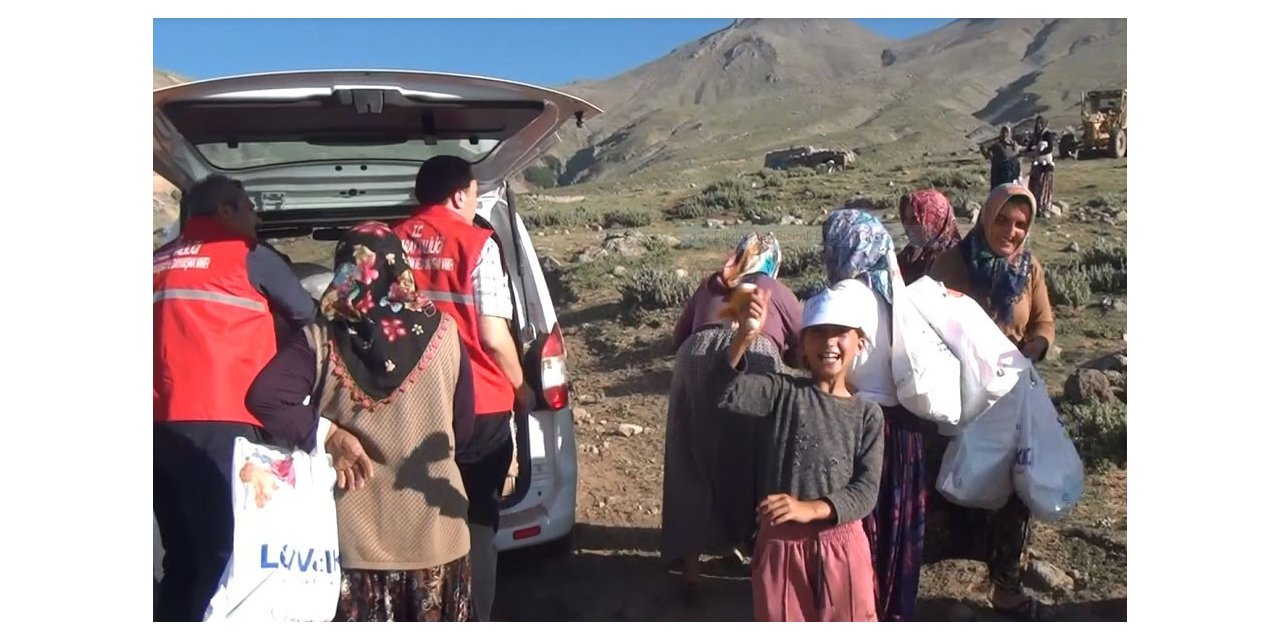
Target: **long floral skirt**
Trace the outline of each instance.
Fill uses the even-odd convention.
[[[399,621],[422,622],[458,622],[473,621],[471,598],[471,573],[468,555],[444,565],[425,569],[400,571],[343,570],[341,592],[335,621],[352,622],[382,622]]]

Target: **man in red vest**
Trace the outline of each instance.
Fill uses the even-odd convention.
[[[262,367],[276,354],[277,342],[275,315],[283,318],[288,329],[298,330],[314,317],[315,304],[280,256],[257,242],[257,215],[240,182],[215,174],[188,188],[183,200],[185,222],[178,238],[155,251],[153,258],[153,509],[165,551],[156,618],[162,621],[201,621],[232,551],[233,525],[230,485],[233,445],[237,436],[261,443],[261,425],[245,406],[247,391]]]
[[[512,467],[513,445],[510,427],[515,407],[525,411],[533,405],[533,393],[525,381],[511,327],[514,307],[499,247],[492,231],[474,223],[477,206],[477,184],[468,161],[452,156],[438,156],[425,161],[416,177],[415,194],[421,208],[396,228],[419,288],[443,311],[455,319],[471,360],[476,402],[475,433],[465,449],[456,454],[468,496],[474,604],[478,619],[488,621],[494,597],[497,553],[495,543],[502,488]]]

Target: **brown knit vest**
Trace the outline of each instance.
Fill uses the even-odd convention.
[[[307,328],[308,338],[320,358],[331,358],[320,394],[320,414],[357,436],[373,463],[373,475],[361,490],[335,489],[341,566],[348,569],[396,571],[438,567],[469,554],[470,546],[466,522],[468,501],[454,455],[453,402],[459,371],[459,341],[455,322],[446,314],[441,314],[441,321],[414,374],[385,402],[366,407],[353,400],[350,379],[334,374],[342,364],[329,343],[327,326],[313,325]]]

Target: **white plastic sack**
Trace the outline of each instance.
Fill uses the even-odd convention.
[[[1078,502],[1084,492],[1085,470],[1076,449],[1060,420],[1042,379],[1033,368],[1029,373],[1030,383],[1024,395],[1024,407],[1019,425],[1019,445],[1013,470],[1013,483],[1018,494],[1036,518],[1050,521],[1060,519],[1066,511]]]
[[[206,612],[205,621],[331,621],[336,613],[341,583],[336,516],[333,488],[337,480],[330,456],[322,450],[330,423],[321,417],[316,449],[310,453],[254,444],[241,437],[236,440],[233,454],[232,503],[235,520],[233,551],[218,588]]]
[[[1032,364],[1005,335],[976,301],[966,295],[950,295],[942,284],[926,276],[906,288],[918,310],[959,361],[960,375],[961,417],[957,426],[962,428],[984,414],[1017,384],[1020,373],[1030,368]]]
[[[894,274],[895,302],[892,306],[893,340],[892,345],[892,370],[898,402],[914,415],[935,422],[944,435],[952,435],[962,416],[959,361],[920,313],[911,297],[905,294],[906,288],[899,275]]]
[[[995,510],[1003,506],[1013,492],[1012,469],[1018,445],[1018,423],[1024,408],[1025,383],[1020,383],[1007,393],[979,418],[968,425],[950,442],[944,455],[937,482],[937,488],[948,501],[967,507]]]

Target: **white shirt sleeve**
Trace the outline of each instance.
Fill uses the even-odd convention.
[[[513,318],[514,308],[508,284],[508,279],[502,265],[500,252],[496,241],[490,237],[483,246],[479,260],[471,275],[472,281],[473,296],[479,315],[497,317],[509,320]]]

